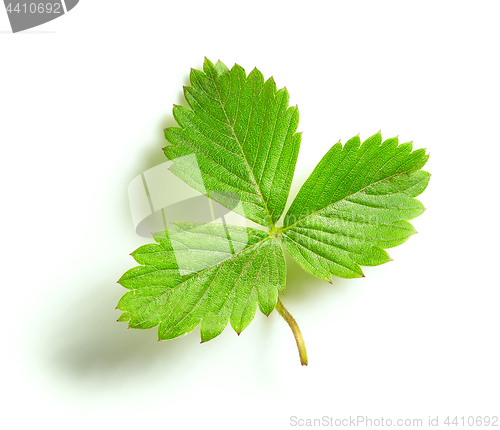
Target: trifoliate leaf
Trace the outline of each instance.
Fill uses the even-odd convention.
[[[308,364],[303,338],[296,322],[278,298],[278,291],[284,291],[286,274],[284,249],[307,271],[320,278],[331,282],[332,276],[354,278],[363,276],[361,266],[376,266],[391,260],[385,249],[404,243],[416,231],[408,221],[420,215],[425,209],[416,198],[426,187],[431,175],[421,170],[428,158],[423,149],[412,151],[412,143],[398,144],[398,137],[383,141],[379,132],[363,142],[356,136],[343,145],[339,142],[328,151],[300,190],[284,218],[283,226],[275,226],[284,212],[302,135],[297,132],[298,108],[288,106],[288,91],[284,88],[278,91],[272,77],[266,81],[256,68],[248,76],[238,64],[230,70],[220,61],[214,64],[205,59],[203,71],[191,70],[191,86],[183,88],[190,109],[174,105],[173,114],[180,127],[166,128],[165,136],[169,144],[164,149],[165,155],[174,162],[170,170],[195,189],[228,208],[265,227],[269,231],[212,223],[173,223],[173,229],[153,234],[156,243],[142,246],[131,254],[140,265],[126,272],[118,282],[129,290],[117,305],[123,312],[118,321],[128,321],[131,328],[150,328],[158,325],[158,339],[171,339],[190,332],[199,324],[202,342],[220,335],[229,322],[238,334],[252,321],[258,307],[266,316],[276,309],[291,327],[297,343],[302,364]]]

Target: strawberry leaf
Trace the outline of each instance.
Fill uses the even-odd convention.
[[[412,151],[412,143],[399,144],[397,137],[383,141],[379,132],[363,142],[356,136],[343,145],[339,142],[330,149],[304,184],[284,217],[283,226],[276,226],[286,205],[302,135],[297,132],[298,108],[288,106],[289,97],[286,88],[278,90],[272,78],[266,81],[256,68],[248,76],[238,64],[230,70],[220,61],[214,65],[206,58],[202,71],[191,70],[191,86],[183,88],[190,109],[174,105],[173,114],[179,126],[165,129],[165,136],[169,144],[162,150],[172,162],[171,171],[195,189],[228,208],[265,227],[268,231],[216,223],[176,222],[171,229],[153,234],[156,243],[142,246],[131,254],[140,265],[127,271],[118,282],[128,290],[116,306],[123,311],[118,321],[128,321],[129,327],[145,329],[158,326],[158,339],[171,339],[188,333],[200,324],[201,342],[216,338],[229,323],[239,335],[250,323],[258,308],[267,316],[275,309],[288,323],[295,337],[302,365],[308,364],[304,342],[297,323],[278,298],[278,291],[284,292],[286,272],[284,249],[307,271],[319,278],[331,282],[333,276],[348,278],[364,277],[361,266],[375,266],[391,261],[386,250],[404,242],[416,232],[408,221],[422,214],[425,209],[415,197],[424,192],[431,174],[421,170],[428,158],[423,148]]]
[[[173,230],[157,233],[153,236],[157,244],[144,245],[131,254],[140,265],[126,272],[118,282],[130,291],[123,296],[117,307],[124,312],[119,321],[129,321],[129,327],[146,329],[158,325],[159,340],[175,338],[191,331],[200,324],[201,338],[203,342],[218,336],[225,328],[229,320],[233,328],[239,335],[252,320],[258,306],[264,315],[269,315],[276,305],[278,290],[283,291],[285,286],[285,261],[280,244],[263,231],[214,223],[191,223],[179,222],[173,224]]]
[[[302,187],[286,214],[281,232],[283,246],[303,268],[319,278],[330,281],[332,276],[351,278],[364,276],[360,266],[375,266],[391,261],[384,249],[396,246],[406,241],[415,231],[408,221],[418,216],[426,209],[415,197],[424,191],[430,178],[429,173],[419,170],[426,162],[428,157],[423,149],[412,151],[412,143],[398,144],[398,138],[387,139],[384,143],[379,132],[362,143],[357,135],[342,146],[339,142],[326,154]]]
[[[220,60],[214,65],[206,58],[202,71],[192,69],[190,76],[191,86],[184,88],[184,95],[191,109],[176,105],[172,113],[180,126],[165,129],[165,137],[170,144],[164,148],[165,155],[174,161],[171,171],[195,189],[234,211],[263,226],[272,227],[281,216],[287,200],[301,140],[301,133],[295,133],[298,125],[299,115],[297,107],[288,107],[289,95],[285,87],[277,91],[273,77],[264,82],[262,75],[256,68],[247,76],[243,68],[235,64],[230,71]],[[235,206],[227,197],[228,192],[234,193],[243,204]],[[196,165],[192,164],[188,155],[196,155]]]

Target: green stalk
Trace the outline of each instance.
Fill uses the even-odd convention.
[[[296,321],[284,306],[278,297],[276,308],[278,312],[288,324],[292,331],[295,338],[300,357],[301,365],[308,365],[308,361],[306,349],[304,340],[302,334],[298,325]]]

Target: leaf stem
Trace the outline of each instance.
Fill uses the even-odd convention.
[[[289,325],[292,331],[295,338],[300,357],[301,365],[308,365],[308,361],[306,349],[304,340],[300,329],[297,323],[293,317],[283,305],[278,296],[276,307],[277,311]]]

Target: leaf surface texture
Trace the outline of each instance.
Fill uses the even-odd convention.
[[[385,249],[396,246],[406,241],[415,231],[408,221],[420,215],[425,209],[419,200],[414,198],[426,188],[430,175],[421,169],[428,159],[424,149],[412,150],[412,143],[398,144],[398,138],[387,139],[383,143],[381,135],[377,133],[362,143],[357,135],[344,145],[336,143],[323,158],[303,185],[286,214],[282,234],[282,243],[291,256],[305,269],[319,278],[330,281],[332,276],[354,278],[364,276],[360,266],[376,266],[391,260]]]
[[[120,301],[117,307],[124,312],[120,318],[121,321],[128,321],[131,328],[150,328],[158,325],[158,339],[171,339],[189,332],[200,324],[201,340],[207,341],[219,335],[224,329],[229,321],[236,332],[240,333],[252,320],[258,306],[264,314],[269,315],[276,305],[278,291],[283,291],[285,286],[285,261],[281,246],[263,231],[214,223],[173,223],[174,230],[154,234],[156,244],[148,244],[137,249],[132,255],[140,265],[127,271],[118,282],[129,290]]]
[[[208,60],[204,61],[203,71],[192,69],[190,76],[191,86],[184,87],[184,94],[190,109],[178,105],[174,106],[173,114],[179,126],[165,129],[165,136],[169,144],[164,149],[166,156],[174,161],[171,171],[196,189],[225,206],[264,226],[271,227],[281,217],[287,200],[302,135],[296,132],[299,116],[297,107],[289,107],[289,94],[285,87],[278,91],[273,78],[264,81],[263,75],[256,69],[247,75],[242,67],[236,65],[230,70],[220,61],[215,66]],[[189,155],[196,155],[196,163]]]

